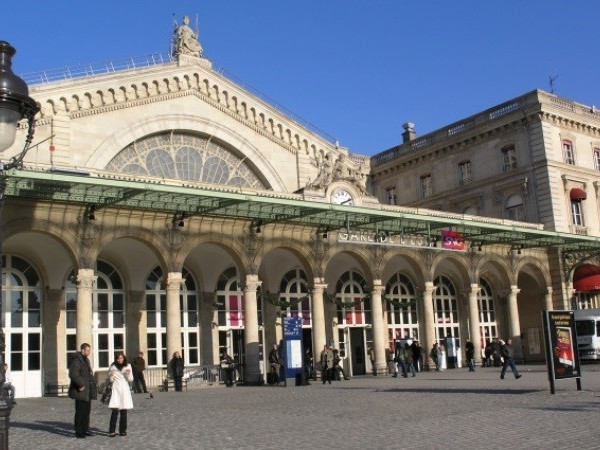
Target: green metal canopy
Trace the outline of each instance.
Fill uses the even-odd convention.
[[[314,227],[318,229],[331,231],[343,229],[362,232],[383,233],[387,235],[411,234],[432,238],[439,235],[442,230],[451,230],[462,234],[465,240],[475,245],[505,244],[516,249],[550,247],[559,247],[564,252],[600,252],[600,238],[543,230],[542,225],[488,218],[461,215],[436,211],[385,205],[370,207],[338,205],[304,199],[302,194],[282,194],[269,191],[260,191],[175,182],[159,179],[144,180],[99,172],[95,173],[71,170],[57,170],[41,171],[14,169],[6,172],[6,196],[72,204],[93,205],[97,208],[124,208],[136,210],[149,210],[189,216],[206,216],[244,219],[265,225],[269,223],[288,223]]]

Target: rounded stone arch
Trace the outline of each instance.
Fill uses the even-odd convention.
[[[403,250],[399,252],[390,251],[385,254],[381,261],[381,265],[383,268],[381,276],[382,282],[385,285],[396,273],[400,272],[406,275],[414,282],[416,286],[424,286],[427,272],[424,259],[416,250]],[[402,266],[410,268],[411,272],[404,270],[398,270],[398,266],[402,267]],[[400,260],[405,264],[394,265],[394,260]]]
[[[366,281],[372,285],[374,279],[374,274],[371,263],[372,257],[369,252],[365,249],[335,248],[330,250],[324,259],[323,263],[324,265],[324,272],[327,273],[331,267],[331,263],[338,257],[345,255],[350,257],[356,262]],[[334,287],[338,279],[330,280],[326,278],[325,282]],[[352,269],[350,266],[342,269],[340,273],[344,273],[344,272]]]
[[[196,248],[205,244],[213,244],[223,249],[231,257],[239,271],[239,277],[246,276],[246,269],[250,263],[245,256],[246,250],[242,242],[232,235],[216,232],[209,232],[192,236],[185,240],[182,244],[174,259],[177,263],[182,265],[185,261]]]
[[[471,283],[472,277],[467,262],[462,254],[458,255],[453,254],[453,252],[447,252],[443,251],[436,255],[432,264],[431,272],[432,280],[434,280],[438,275],[443,275],[450,279],[454,283],[456,288],[461,290]]]
[[[25,259],[33,265],[44,282],[44,286],[58,288],[64,285],[64,272],[72,265],[77,263],[77,249],[78,237],[73,233],[44,220],[32,220],[25,218],[11,221],[4,226],[3,249],[3,254],[12,254]]]
[[[255,145],[235,131],[216,122],[208,119],[183,114],[169,115],[154,116],[145,120],[131,124],[117,131],[103,141],[92,153],[85,166],[102,169],[122,150],[133,142],[154,134],[175,130],[186,131],[195,134],[203,134],[210,137],[214,137],[232,147],[250,161],[258,176],[262,177],[268,184],[267,188],[271,189],[277,192],[286,192],[285,183],[276,170]]]
[[[518,286],[518,279],[522,274],[526,274],[536,281],[540,288],[540,292],[544,292],[548,286],[552,286],[552,282],[550,278],[548,267],[540,260],[531,256],[526,256],[518,262],[514,275],[514,284]],[[544,271],[541,267],[545,267]]]
[[[494,287],[496,291],[503,289],[508,289],[511,284],[512,275],[511,274],[511,270],[505,258],[498,255],[484,255],[478,262],[475,271],[475,282],[478,283],[480,278],[483,278]]]
[[[309,286],[313,284],[314,276],[314,272],[306,257],[302,255],[301,251],[293,246],[283,244],[279,246],[274,246],[261,255],[259,263],[259,278],[263,283],[262,288],[267,291],[274,292],[278,292],[281,280],[290,270],[300,269],[305,273],[307,282]],[[288,261],[294,264],[281,264],[282,258]],[[280,264],[277,264],[277,258]]]
[[[100,234],[96,240],[89,256],[96,260],[104,248],[112,242],[121,239],[131,239],[139,242],[147,247],[157,259],[159,265],[168,271],[170,266],[171,259],[169,257],[171,251],[164,239],[151,231],[140,227],[127,227],[125,228],[116,228],[108,232]]]
[[[305,272],[310,283],[315,277],[315,271],[308,256],[306,254],[306,245],[299,241],[282,238],[276,238],[274,239],[270,239],[257,257],[256,264],[260,267],[262,266],[264,261],[272,251],[279,249],[283,249],[288,251],[294,255],[299,260],[300,264]]]

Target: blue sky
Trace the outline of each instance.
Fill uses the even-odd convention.
[[[4,0],[0,39],[9,41],[18,50],[13,62],[15,72],[21,74],[168,51],[174,13],[179,22],[184,14],[199,18],[200,38],[207,58],[336,139],[353,153],[374,154],[400,143],[403,122],[413,121],[420,136],[537,88],[549,91],[549,76],[556,76],[555,94],[586,104],[600,106],[600,59],[598,55],[598,20],[600,16],[600,2],[594,0],[566,2],[553,0],[501,1],[304,0],[180,0],[62,1]]]

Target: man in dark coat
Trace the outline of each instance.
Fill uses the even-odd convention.
[[[133,380],[134,393],[148,393],[144,376],[144,371],[146,368],[146,364],[143,352],[139,352],[138,356],[132,360],[131,364],[132,366]]]
[[[89,430],[89,421],[91,409],[91,400],[97,399],[97,390],[94,376],[88,356],[91,354],[91,346],[84,342],[80,347],[80,351],[72,360],[69,367],[69,377],[71,380],[68,393],[70,398],[75,399],[75,416],[74,421],[75,433],[77,438],[83,438],[93,435]]]
[[[516,379],[520,379],[522,375],[520,375],[514,363],[513,358],[512,339],[507,339],[507,342],[500,341],[501,349],[501,353],[503,360],[503,365],[500,378],[504,380],[506,369],[510,366],[511,369]]]
[[[475,371],[474,356],[475,352],[474,347],[474,345],[471,340],[467,338],[466,341],[465,349],[465,353],[467,364],[468,369],[469,367],[469,371],[473,372]]]
[[[184,362],[179,352],[174,352],[173,357],[168,364],[169,371],[170,370],[174,380],[175,390],[177,392],[181,392],[182,390],[184,370]]]

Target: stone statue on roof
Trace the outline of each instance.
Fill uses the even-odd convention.
[[[366,193],[365,178],[360,169],[355,168],[353,164],[346,160],[345,156],[341,153],[337,155],[331,151],[317,159],[317,166],[319,170],[316,179],[306,186],[312,189],[324,189],[331,183],[335,181],[345,181],[350,183],[357,187],[361,193]]]
[[[173,56],[188,55],[198,57],[202,57],[203,49],[201,45],[198,41],[198,35],[189,25],[189,17],[184,15],[182,24],[174,28],[174,41]]]

